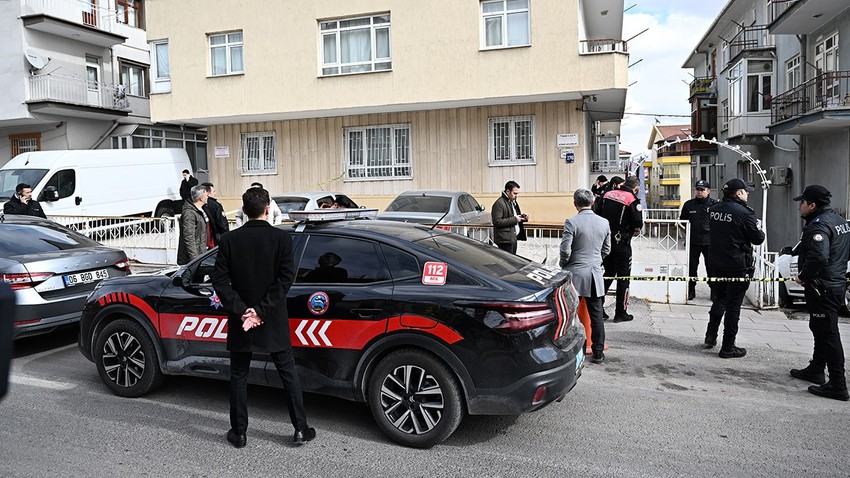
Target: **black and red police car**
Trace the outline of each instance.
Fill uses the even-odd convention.
[[[380,428],[393,440],[412,447],[429,447],[446,439],[458,426],[464,414],[516,414],[537,410],[562,397],[573,388],[583,368],[585,335],[576,313],[578,301],[569,273],[527,260],[458,234],[419,225],[350,218],[374,214],[374,210],[357,209],[292,213],[299,222],[290,227],[293,239],[296,277],[287,297],[291,337],[303,390],[367,403]],[[227,319],[210,281],[216,255],[215,248],[179,269],[155,275],[137,275],[103,281],[88,299],[81,318],[79,348],[96,366],[100,376],[111,391],[125,397],[139,397],[160,385],[167,374],[229,379],[229,356],[226,349]],[[249,381],[256,384],[282,386],[270,358],[255,354]]]

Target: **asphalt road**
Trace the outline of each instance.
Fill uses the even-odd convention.
[[[608,363],[601,365],[588,364],[576,388],[565,399],[536,413],[513,417],[467,417],[447,441],[429,450],[406,449],[388,441],[376,427],[366,406],[308,393],[305,398],[310,423],[318,429],[318,439],[300,448],[291,447],[291,427],[278,390],[252,386],[248,448],[235,451],[223,438],[228,427],[226,382],[172,376],[161,389],[137,400],[113,396],[101,382],[94,367],[76,349],[74,331],[17,341],[9,394],[0,404],[0,473],[3,477],[198,476],[524,476],[600,476],[623,477],[705,476],[740,477],[850,476],[850,403],[814,397],[805,391],[806,384],[788,377],[788,368],[806,364],[806,355],[754,347],[745,359],[723,360],[694,343],[626,330],[613,324],[608,326]]]

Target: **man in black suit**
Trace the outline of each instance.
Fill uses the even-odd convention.
[[[192,201],[190,192],[192,187],[198,185],[198,180],[192,176],[188,169],[184,169],[182,173],[184,179],[181,181],[180,190],[180,194],[183,200],[189,203],[193,202]]]
[[[222,236],[211,282],[228,314],[227,346],[231,356],[230,407],[231,428],[227,434],[227,440],[237,448],[244,447],[247,442],[246,433],[248,421],[247,404],[247,381],[253,352],[268,353],[275,364],[286,391],[285,396],[295,433],[293,439],[297,446],[315,438],[317,432],[307,425],[301,388],[296,372],[291,343],[286,297],[294,278],[294,271],[291,236],[288,232],[271,226],[266,220],[270,205],[269,193],[261,188],[249,188],[242,196],[244,213],[250,219],[243,226]]]
[[[219,245],[221,235],[229,231],[229,224],[222,205],[216,200],[216,190],[213,184],[209,182],[201,183],[206,189],[208,193],[208,202],[202,207],[209,219],[209,224],[213,232],[212,237],[214,245]]]

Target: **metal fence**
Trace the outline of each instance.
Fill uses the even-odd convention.
[[[179,224],[177,218],[171,217],[156,218],[146,217],[104,217],[82,216],[51,216],[50,219],[99,242],[105,245],[118,248],[124,250],[129,258],[143,263],[164,264],[176,264],[177,247],[179,238]]]

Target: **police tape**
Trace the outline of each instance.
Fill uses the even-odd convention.
[[[796,279],[790,278],[761,278],[739,277],[687,277],[665,276],[614,276],[612,277],[603,277],[604,280],[664,281],[671,282],[736,282],[792,282]]]

